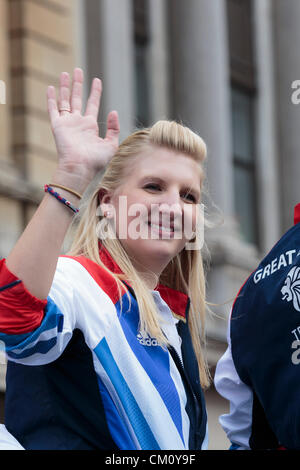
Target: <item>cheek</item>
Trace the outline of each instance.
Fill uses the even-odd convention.
[[[149,201],[145,201],[141,202],[141,197],[136,197],[136,194],[128,195],[122,197],[122,203],[120,200],[116,202],[115,206],[115,210],[116,230],[118,237],[120,231],[122,234],[127,233],[126,237],[130,238],[130,233],[132,230],[138,232],[144,228],[144,222],[148,219],[148,215],[150,212],[150,207]]]
[[[197,220],[197,211],[195,206],[194,205],[190,205],[184,209],[183,218],[183,227],[186,228],[190,229],[194,231],[196,226]]]

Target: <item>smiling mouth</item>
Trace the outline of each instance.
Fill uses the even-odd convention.
[[[173,226],[172,228],[172,223],[170,227],[168,227],[161,225],[156,224],[149,221],[146,222],[146,223],[151,230],[151,233],[154,232],[161,236],[167,235],[169,239],[170,237],[173,238],[175,231]]]
[[[171,226],[169,227],[164,226],[160,224],[150,223],[152,222],[148,221],[148,226],[157,230],[167,232],[174,233],[174,227]]]

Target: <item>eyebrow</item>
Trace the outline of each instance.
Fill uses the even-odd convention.
[[[151,175],[146,175],[148,176],[144,176],[141,180],[141,184],[142,184],[149,180],[158,182],[159,183],[164,184],[167,182],[162,178],[157,176]],[[200,191],[194,187],[191,187],[191,185],[187,185],[185,184],[183,188],[189,192],[192,192],[196,194],[199,198],[201,196]]]

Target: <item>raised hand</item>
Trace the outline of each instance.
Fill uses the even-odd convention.
[[[97,121],[102,91],[102,83],[100,79],[94,77],[84,116],[82,112],[82,103],[83,73],[82,69],[74,68],[72,88],[70,92],[70,78],[68,73],[63,72],[60,77],[59,99],[57,104],[56,92],[53,86],[48,86],[47,93],[48,110],[58,155],[58,169],[63,172],[81,176],[86,180],[92,180],[96,173],[106,166],[117,150],[119,143],[119,135],[120,129],[117,111],[111,111],[107,118],[107,129],[105,138],[99,137],[99,130]]]

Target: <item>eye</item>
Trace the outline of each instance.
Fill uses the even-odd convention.
[[[144,186],[144,189],[157,190],[161,189],[159,188],[161,187],[157,184],[153,183],[149,183]],[[189,199],[192,203],[196,203],[196,199],[194,195],[193,197],[193,194],[187,193],[186,194],[182,196],[186,199]]]
[[[196,202],[196,198],[191,194],[188,194],[188,193],[183,197],[188,198],[189,198],[190,201],[194,203]]]
[[[146,185],[145,184],[144,188],[149,189],[153,188],[158,189],[159,187],[159,185],[152,183],[150,183]]]

